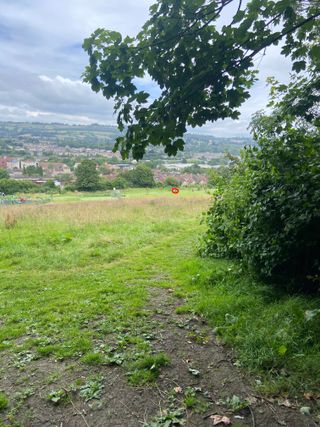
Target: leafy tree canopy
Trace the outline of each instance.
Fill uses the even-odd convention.
[[[152,171],[147,165],[143,164],[139,164],[135,169],[127,172],[123,172],[122,177],[133,187],[151,187],[155,186],[154,176]]]
[[[114,150],[120,150],[124,159],[131,153],[136,160],[142,158],[148,145],[163,145],[165,153],[172,156],[184,148],[183,136],[188,126],[201,126],[207,122],[229,117],[235,119],[239,116],[239,107],[249,96],[249,90],[255,80],[254,59],[269,46],[278,44],[283,39],[282,53],[293,60],[293,71],[298,72],[304,70],[310,58],[319,67],[320,57],[318,18],[320,14],[320,3],[316,0],[249,0],[244,7],[241,0],[158,0],[150,9],[150,18],[136,37],[123,37],[120,33],[99,28],[83,42],[83,48],[88,53],[90,63],[84,73],[84,81],[90,83],[93,90],[115,100],[114,108],[119,129],[126,133],[117,139]],[[158,84],[161,92],[158,98],[152,99],[149,93],[138,89],[136,81],[147,74]],[[230,23],[222,26],[217,22],[231,3],[236,4],[237,9]]]
[[[99,189],[100,187],[99,179],[99,175],[97,170],[95,161],[91,160],[83,160],[78,166],[75,171],[76,179],[75,185],[78,190],[89,191],[94,191]]]
[[[9,178],[9,174],[6,169],[0,168],[0,179],[7,179]]]
[[[120,176],[119,176],[112,180],[111,183],[112,184],[111,189],[115,188],[118,189],[124,189],[128,187],[129,185],[128,181],[124,178]]]
[[[43,176],[43,171],[42,167],[38,166],[37,166],[29,165],[31,166],[24,167],[23,170],[23,174],[27,176]]]
[[[194,164],[190,166],[183,169],[183,172],[188,173],[196,174],[200,174],[205,173],[205,169],[201,168],[198,164]]]

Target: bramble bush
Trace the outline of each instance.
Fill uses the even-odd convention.
[[[314,80],[300,79],[287,87],[273,83],[273,100],[282,92],[282,100],[270,103],[275,107],[273,113],[268,116],[260,112],[252,120],[252,131],[258,147],[247,147],[242,154],[242,161],[235,168],[229,181],[221,181],[214,191],[214,201],[207,214],[208,229],[205,236],[204,254],[217,257],[241,258],[243,264],[264,277],[283,278],[288,286],[294,282],[303,290],[319,290],[320,278],[320,140],[317,111],[312,109],[319,98],[319,92],[310,102],[310,94],[316,93],[309,88],[315,84]],[[295,103],[290,99],[295,93]]]

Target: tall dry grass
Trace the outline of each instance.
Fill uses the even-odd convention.
[[[64,203],[60,203],[44,205],[27,205],[5,206],[0,208],[0,228],[3,224],[8,229],[17,225],[22,227],[26,225],[35,227],[50,223],[58,223],[62,222],[72,226],[79,226],[90,224],[111,223],[125,221],[139,217],[146,221],[155,217],[168,218],[183,215],[194,214],[203,212],[208,206],[209,200],[208,196],[200,196],[192,198],[162,198],[146,199],[142,198],[136,199],[129,199]]]
[[[4,225],[6,229],[10,229],[15,227],[18,221],[18,218],[16,214],[12,212],[7,212],[4,217]]]

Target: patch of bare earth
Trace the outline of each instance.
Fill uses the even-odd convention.
[[[120,366],[102,366],[86,367],[78,362],[56,362],[50,358],[31,361],[25,371],[12,367],[3,370],[0,382],[0,387],[13,399],[17,397],[17,391],[32,387],[35,392],[13,411],[3,421],[4,425],[20,425],[14,422],[26,427],[137,427],[157,417],[183,408],[182,418],[187,427],[214,426],[212,415],[225,415],[234,426],[271,427],[275,426],[302,427],[319,425],[311,417],[300,414],[297,409],[279,405],[258,395],[250,385],[251,379],[244,375],[234,364],[232,354],[223,346],[217,343],[212,332],[201,318],[188,314],[177,314],[176,309],[182,301],[177,299],[168,289],[158,288],[151,288],[149,306],[145,308],[152,312],[155,339],[152,347],[158,352],[166,353],[171,361],[169,366],[162,368],[156,384],[140,387],[129,386],[124,369]],[[95,375],[102,375],[104,388],[99,399],[86,402],[78,393],[68,392],[69,401],[56,405],[46,399],[51,390],[63,387],[69,390],[72,383],[80,378],[84,379]],[[234,403],[247,401],[240,410],[232,411],[230,407],[231,396],[236,396]],[[188,393],[197,400],[193,408],[186,408],[186,397]],[[56,373],[58,379],[51,384],[47,384],[49,373]]]

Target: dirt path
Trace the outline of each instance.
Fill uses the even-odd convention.
[[[28,371],[9,367],[0,383],[0,389],[13,390],[24,390],[25,396],[15,394],[17,404],[0,425],[32,427],[136,427],[146,425],[154,427],[182,425],[189,427],[213,426],[213,419],[209,416],[216,414],[228,417],[233,426],[270,427],[276,426],[303,427],[319,425],[310,417],[301,415],[298,410],[281,406],[258,396],[250,386],[250,382],[233,363],[232,354],[216,342],[212,332],[202,319],[188,313],[177,314],[176,308],[184,302],[172,294],[171,290],[156,287],[150,289],[149,305],[146,309],[150,315],[153,350],[158,353],[164,353],[170,357],[170,364],[162,368],[155,385],[136,387],[129,385],[123,367],[102,365],[85,368],[79,361],[57,362],[49,358],[34,360],[28,365]],[[71,384],[94,375],[101,376],[96,399],[87,400],[80,396],[78,390],[72,391]],[[48,401],[46,397],[50,390],[57,389],[66,390],[67,400],[57,405]],[[52,381],[48,384],[48,373],[52,373]],[[36,392],[27,393],[28,387]]]

